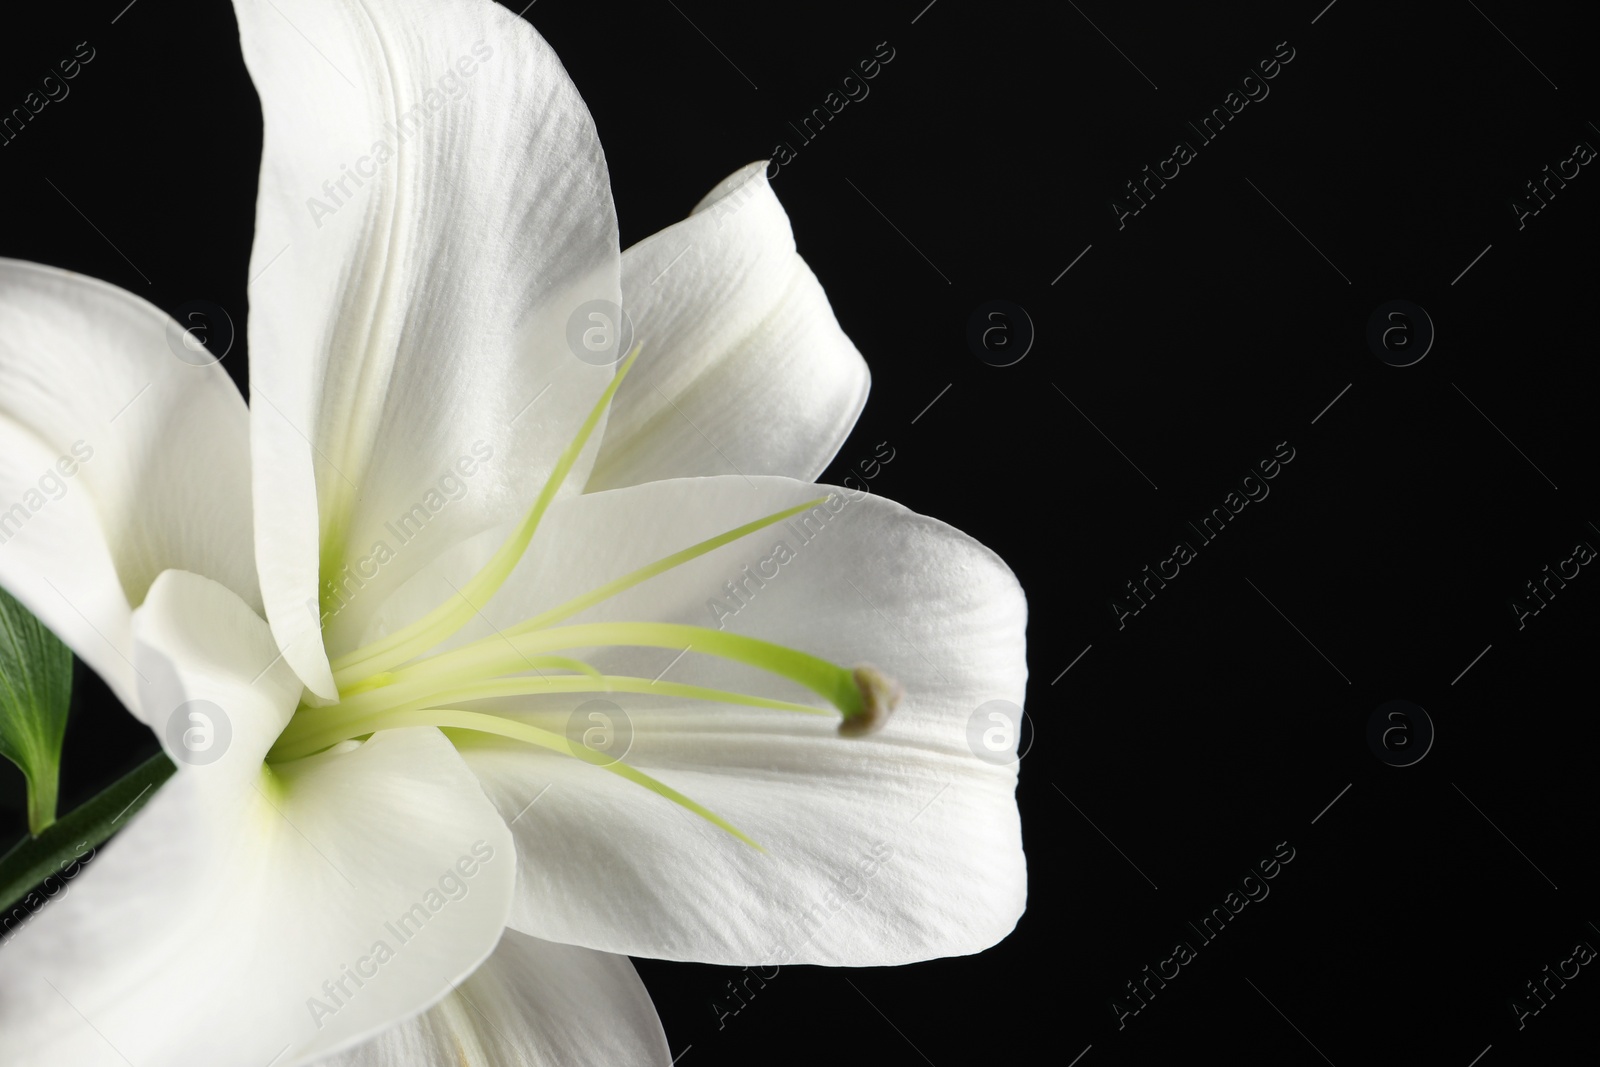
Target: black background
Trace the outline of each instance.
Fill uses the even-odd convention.
[[[886,440],[896,451],[870,488],[969,531],[1008,560],[1030,595],[1028,714],[1036,734],[1017,790],[1030,869],[1029,908],[1011,937],[981,956],[859,972],[788,966],[721,1024],[710,1005],[737,970],[640,961],[679,1063],[1072,1061],[1085,1067],[1201,1058],[1288,1064],[1593,1062],[1600,975],[1587,966],[1520,1029],[1510,1001],[1584,940],[1600,946],[1594,853],[1594,636],[1600,580],[1586,567],[1520,628],[1510,602],[1583,540],[1595,545],[1593,243],[1600,179],[1588,165],[1520,228],[1511,200],[1582,141],[1599,146],[1589,29],[1574,6],[1533,10],[1496,0],[1398,7],[1359,0],[1193,5],[721,2],[674,0],[616,6],[540,0],[525,15],[554,45],[594,114],[609,160],[625,246],[679,219],[722,176],[788,142],[796,153],[773,180],[805,255],[875,376],[867,411],[824,481],[839,481]],[[244,321],[261,119],[227,4],[117,0],[35,13],[0,36],[0,111],[85,39],[97,57],[15,142],[0,148],[0,254],[67,267],[117,283],[169,310],[204,298]],[[62,807],[79,802],[157,747],[91,676],[82,676],[68,738]],[[1438,336],[1421,363],[1390,367],[1365,340],[1373,309],[1400,298],[1425,308]],[[1368,747],[1368,716],[1393,698],[1426,708],[1437,737],[1420,763],[1394,768]],[[968,317],[996,298],[1025,307],[1037,335],[1021,362],[996,368],[968,348]],[[1211,545],[1186,532],[1282,441],[1296,457]],[[1189,930],[1282,841],[1295,857],[1211,944]],[[1282,41],[1295,55],[1211,144],[1188,130]],[[791,128],[883,41],[895,58],[808,144]],[[1112,602],[1181,537],[1201,546],[1195,559],[1121,626]],[[1185,138],[1198,156],[1120,228],[1111,200]],[[1198,956],[1119,1028],[1113,1001],[1184,939]],[[8,836],[22,832],[20,777],[6,772]],[[224,365],[248,387],[243,337]]]

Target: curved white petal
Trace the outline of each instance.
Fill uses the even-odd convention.
[[[547,711],[549,729],[563,730],[585,699],[609,699],[619,736],[629,723],[634,737],[625,759],[729,820],[768,849],[757,852],[658,796],[579,761],[494,740],[463,740],[460,750],[516,833],[522,877],[510,924],[535,936],[633,955],[734,964],[797,963],[884,965],[982,950],[1010,932],[1025,903],[1025,866],[1014,794],[1017,767],[979,759],[972,738],[1007,741],[990,701],[1024,702],[1026,603],[1014,576],[994,554],[951,527],[874,496],[834,494],[830,504],[705,555],[570,620],[574,622],[643,620],[717,625],[850,665],[868,661],[900,680],[908,694],[885,728],[863,739],[838,738],[835,719],[619,693],[525,698],[522,706]],[[466,638],[486,635],[687,545],[830,491],[785,479],[728,477],[666,481],[580,497],[554,508],[524,563]],[[602,670],[817,703],[809,692],[692,651],[677,659],[673,649],[573,651]],[[412,582],[419,606],[437,595],[420,587],[442,579],[420,576]],[[727,599],[729,582],[739,583],[744,604]]]
[[[260,761],[296,703],[301,684],[280,660],[266,624],[227,590],[203,578],[175,570],[159,577],[135,618],[137,658],[146,709],[167,709],[196,734],[182,747],[163,714],[156,728],[181,768],[92,865],[21,929],[0,954],[0,1061],[39,1064],[252,1067],[334,1051],[435,1003],[489,954],[502,931],[514,879],[510,834],[452,748],[436,730],[384,732],[352,750],[264,771]]]
[[[666,1037],[651,1000],[630,961],[624,957],[543,941],[509,929],[491,957],[451,994],[427,1012],[342,1055],[319,1062],[324,1067],[568,1067],[626,1067],[671,1063]]]
[[[321,696],[333,695],[326,655],[342,653],[384,593],[446,545],[526,509],[615,369],[583,362],[568,349],[567,324],[589,300],[620,300],[618,239],[605,162],[589,114],[552,50],[525,22],[488,0],[236,0],[244,55],[260,96],[265,130],[252,266],[250,338],[257,539],[267,617],[293,668]],[[319,544],[323,577],[340,586],[338,601],[318,593]],[[318,595],[328,610],[326,645],[319,638]],[[574,493],[588,473],[587,457],[574,471]]]
[[[865,406],[870,380],[865,362],[838,324],[820,284],[797,252],[789,221],[758,162],[746,166],[719,184],[686,219],[629,248],[623,255],[623,298],[644,351],[615,400],[604,444],[589,483],[590,491],[673,477],[735,474],[774,474],[809,480],[819,475],[835,455]]]
[[[107,283],[56,268],[0,259],[0,582],[105,679],[121,701],[138,715],[129,617],[161,570],[180,567],[215,578],[249,601],[259,605],[252,546],[248,452],[248,414],[238,391],[216,363],[196,364],[180,327],[160,309]]]

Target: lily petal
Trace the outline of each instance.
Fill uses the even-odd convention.
[[[321,1062],[321,1067],[478,1067],[601,1065],[668,1065],[671,1058],[664,1031],[646,990],[628,958],[542,941],[508,929],[491,958],[434,1008],[345,1054]]]
[[[249,492],[248,412],[236,388],[216,363],[181,358],[173,345],[187,344],[180,325],[148,302],[103,282],[57,268],[0,259],[0,581],[106,681],[123,704],[138,716],[130,618],[158,574],[169,568],[184,568],[218,580],[257,606]]]
[[[290,664],[315,693],[334,696],[327,658],[345,651],[384,593],[446,546],[526,508],[614,370],[582,361],[568,348],[568,324],[589,300],[620,301],[618,237],[605,162],[588,112],[550,47],[512,12],[482,0],[410,0],[374,5],[352,0],[235,0],[245,59],[260,96],[265,130],[254,249],[250,340],[257,542],[267,617]],[[344,591],[322,642],[318,606],[332,610],[318,572]],[[572,492],[584,483],[592,449],[577,468]]]
[[[353,750],[264,770],[261,760],[297,701],[301,684],[281,661],[266,624],[222,585],[174,570],[158,578],[134,621],[145,708],[168,708],[182,726],[210,730],[211,747],[180,744],[164,720],[157,729],[181,770],[63,893],[27,922],[0,956],[0,1060],[18,1063],[262,1066],[334,1052],[434,1004],[488,956],[501,934],[513,884],[510,834],[447,741],[432,729],[383,732]]]
[[[717,625],[850,665],[868,662],[903,683],[907,695],[882,730],[862,738],[840,739],[832,718],[619,693],[520,698],[505,705],[539,713],[545,728],[561,730],[587,698],[611,701],[615,730],[632,730],[626,761],[710,808],[766,847],[758,853],[657,796],[578,761],[492,739],[461,739],[457,745],[515,831],[522,870],[510,925],[535,936],[629,955],[730,964],[888,965],[981,951],[1011,931],[1025,904],[1026,878],[1015,795],[1016,762],[989,762],[973,748],[972,730],[997,728],[991,700],[1023,705],[1025,596],[1004,563],[969,536],[879,497],[835,490],[829,504],[686,563],[572,618],[573,622],[641,620]],[[698,540],[831,491],[785,479],[727,477],[665,481],[583,496],[552,509],[532,551],[468,637],[487,636]],[[695,652],[691,647],[679,660],[670,649],[572,650],[599,670],[813,703],[811,693]]]
[[[645,352],[619,392],[589,487],[590,492],[676,476],[775,474],[809,481],[820,474],[836,454],[865,406],[871,378],[864,360],[840,327],[818,280],[798,254],[789,221],[759,162],[748,165],[719,184],[685,220],[629,248],[623,255],[624,302]]]

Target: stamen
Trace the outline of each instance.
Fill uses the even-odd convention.
[[[346,714],[362,714],[369,710],[361,698],[375,692],[385,708],[416,707],[418,697],[435,694],[466,674],[481,678],[521,672],[518,665],[507,661],[497,645],[487,639],[399,670],[392,670],[454,633],[477,610],[473,593],[491,598],[521,560],[543,514],[640,350],[636,347],[563,455],[523,523],[470,582],[457,600],[448,601],[411,626],[333,662]],[[772,644],[696,627],[649,624],[617,624],[569,628],[561,635],[538,637],[539,631],[666,571],[825,501],[824,497],[772,513],[655,561],[495,635],[527,666],[538,668],[527,653],[596,645],[629,644],[672,648],[686,638],[685,652],[698,640],[702,651],[745,662],[797,680],[830,700],[848,718],[861,714],[864,707],[857,681],[834,664]],[[545,662],[571,669],[575,661],[545,657]],[[592,668],[580,664],[575,669],[599,677]],[[579,636],[594,633],[593,642]]]
[[[719,534],[655,561],[502,631],[505,636],[522,634],[546,627],[581,612],[647,580],[739,539],[817,506],[828,498],[820,497],[793,507],[781,510]],[[347,695],[372,687],[369,681],[361,681],[344,690]],[[384,678],[393,677],[385,672]]]
[[[825,497],[775,512],[664,557],[487,638],[412,663],[459,631],[500,589],[521,562],[541,522],[642,349],[634,347],[559,458],[527,514],[494,555],[453,598],[399,631],[331,661],[342,701],[332,707],[299,707],[267,756],[268,766],[341,750],[378,731],[414,726],[501,736],[571,755],[651,790],[762,852],[761,846],[715,813],[639,770],[553,732],[505,714],[470,711],[449,705],[488,699],[566,693],[613,692],[649,694],[817,715],[831,713],[803,704],[680,683],[601,673],[587,662],[553,653],[570,649],[626,646],[683,649],[746,664],[792,680],[825,698],[841,715],[840,736],[859,737],[881,728],[904,695],[898,682],[867,664],[847,669],[806,653],[755,638],[689,625],[633,622],[552,626],[645,581],[823,502]],[[337,569],[339,537],[324,536],[320,557],[324,575]],[[541,667],[571,673],[552,677],[539,673]]]
[[[606,600],[642,582],[729,543],[817,506],[825,501],[826,497],[819,498],[776,512],[703,541],[660,559],[509,628],[504,632],[509,635],[526,633],[549,626]]]
[[[900,683],[869,665],[863,664],[855,668],[853,677],[863,697],[863,711],[858,715],[843,718],[838,727],[839,735],[846,737],[858,737],[878,730],[886,723],[891,713],[904,696],[904,690]]]
[[[850,670],[803,652],[751,637],[703,627],[678,624],[629,622],[584,624],[550,628],[522,634],[497,634],[394,672],[391,685],[348,697],[340,707],[377,711],[456,686],[526,670],[527,657],[578,648],[628,646],[685,649],[747,664],[792,680],[822,696],[848,718],[863,714],[865,703],[859,683]]]
[[[453,705],[477,700],[521,696],[585,693],[629,693],[675,697],[815,715],[832,715],[829,711],[794,703],[680,683],[653,681],[639,677],[597,675],[594,680],[570,677],[532,678],[524,676],[490,679],[461,685],[391,707],[350,709],[347,705],[315,709],[294,716],[267,756],[270,761],[281,762],[306,757],[340,741],[390,726],[390,716],[442,705]]]
[[[410,660],[443,643],[473,616],[493,596],[520,561],[541,520],[641,351],[637,345],[607,386],[570,443],[563,452],[527,515],[490,561],[460,591],[460,596],[448,600],[422,618],[389,636],[333,661],[335,682],[341,688]]]
[[[566,670],[598,679],[602,676],[593,666],[573,658],[557,656],[541,656],[523,659],[524,666],[537,672],[541,669]],[[363,694],[388,687],[396,681],[397,675],[392,672],[383,672],[365,679],[344,691],[341,703],[332,707],[349,707],[355,702],[354,698]]]
[[[596,750],[569,742],[563,735],[538,727],[490,715],[457,709],[441,708],[397,713],[386,718],[383,728],[424,727],[454,728],[506,737],[572,756],[640,785],[695,814],[759,851],[765,851],[761,845],[720,816],[656,779],[623,762],[616,761]]]

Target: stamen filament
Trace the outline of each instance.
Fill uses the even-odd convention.
[[[593,666],[581,660],[559,656],[539,657],[537,661],[528,661],[536,668],[541,668],[547,666],[553,669],[564,670],[583,675],[597,682],[601,681],[604,676]]]
[[[558,656],[540,656],[523,659],[523,666],[537,672],[543,669],[564,670],[599,680],[602,676],[598,670],[588,663],[573,658]],[[393,685],[396,675],[392,672],[383,672],[369,677],[342,693],[344,699],[340,706],[348,706],[356,696]]]
[[[614,760],[600,752],[568,741],[563,735],[535,726],[491,715],[450,708],[438,708],[395,713],[386,717],[381,728],[427,727],[453,728],[496,735],[531,744],[575,757],[641,786],[697,815],[743,842],[761,851],[765,851],[758,843],[720,816],[656,779],[623,762]],[[344,734],[348,738],[373,731],[369,730]]]
[[[833,712],[799,704],[687,684],[656,681],[638,677],[597,675],[595,679],[563,677],[541,679],[524,676],[492,679],[465,684],[389,708],[349,710],[346,705],[315,709],[295,716],[268,754],[269,761],[278,762],[293,760],[313,754],[349,738],[391,726],[391,716],[439,705],[452,705],[476,700],[530,695],[619,692],[675,697],[815,715],[831,716]]]
[[[540,493],[519,526],[483,568],[459,592],[423,618],[382,639],[333,661],[335,683],[342,688],[411,660],[444,642],[463,625],[491,598],[518,565],[539,524],[639,354],[641,347],[637,345],[616,373],[557,462]]]
[[[549,626],[606,600],[630,588],[706,553],[821,504],[827,497],[820,497],[805,503],[774,513],[693,545],[676,553],[669,555],[511,627],[503,631],[506,635],[522,634]]]
[[[827,497],[821,497],[768,515],[725,532],[655,561],[502,631],[507,636],[522,634],[547,627],[581,612],[651,578],[707,553],[821,504]],[[345,693],[359,692],[368,685],[364,681],[353,684]],[[336,674],[336,680],[343,686],[340,676]]]
[[[521,635],[499,634],[395,671],[392,684],[348,697],[340,706],[365,711],[393,707],[454,686],[525,671],[528,657],[577,648],[624,646],[653,647],[689,650],[747,664],[799,683],[832,703],[847,719],[863,713],[865,703],[853,671],[803,652],[751,637],[703,627],[679,624],[626,622],[583,624],[543,629]]]
[[[751,521],[661,558],[486,638],[425,658],[469,622],[496,595],[522,561],[544,517],[600,423],[642,348],[633,348],[559,457],[529,510],[490,559],[451,599],[394,633],[337,658],[330,663],[341,700],[332,707],[299,707],[269,752],[267,766],[306,758],[388,729],[430,727],[445,730],[458,745],[457,731],[496,735],[566,754],[608,771],[664,797],[762,852],[760,845],[717,814],[636,768],[519,717],[519,713],[473,712],[453,705],[498,698],[576,693],[636,693],[831,716],[827,710],[798,703],[686,684],[601,673],[587,662],[553,653],[581,648],[652,647],[695,652],[749,665],[798,683],[827,700],[842,716],[837,729],[842,736],[860,736],[878,730],[904,694],[898,682],[866,664],[847,669],[812,655],[752,637],[691,625],[627,622],[553,626],[654,577],[826,501],[824,496]],[[322,571],[332,572],[343,538],[328,534],[321,545]],[[548,677],[539,668],[572,672]]]

